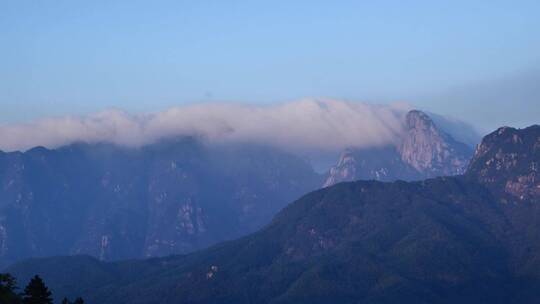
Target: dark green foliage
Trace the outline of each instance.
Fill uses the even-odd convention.
[[[53,304],[51,293],[46,286],[41,278],[36,274],[30,281],[24,290],[23,297],[23,304]]]
[[[18,294],[17,293],[16,279],[9,273],[0,273],[0,304],[52,304],[52,294],[45,285],[42,279],[37,275],[32,278],[26,287],[22,295]],[[66,298],[61,301],[62,304],[84,304],[84,300],[80,297],[77,297],[73,303]]]
[[[20,298],[17,293],[16,281],[14,277],[8,273],[0,273],[0,303],[14,304],[20,303]]]

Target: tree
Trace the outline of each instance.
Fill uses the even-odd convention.
[[[38,275],[34,276],[26,287],[23,294],[23,304],[52,304],[51,292],[48,289],[41,278]]]
[[[76,298],[74,304],[84,304],[84,302],[82,298],[81,297],[77,297],[79,298]]]
[[[0,303],[15,304],[20,303],[20,298],[16,292],[17,287],[16,286],[16,281],[14,277],[9,274],[0,273]]]

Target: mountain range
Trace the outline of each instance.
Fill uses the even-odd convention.
[[[81,295],[91,303],[390,303],[538,303],[540,283],[540,183],[537,170],[540,159],[540,126],[536,125],[521,130],[504,127],[486,136],[478,146],[465,174],[452,177],[441,177],[412,182],[398,181],[393,182],[367,181],[345,182],[309,193],[280,211],[268,226],[243,238],[223,243],[195,253],[142,260],[115,262],[101,262],[91,257],[79,256],[32,259],[16,264],[8,270],[23,280],[37,273],[43,276],[54,292],[60,296]]]
[[[324,176],[315,172],[309,163],[301,157],[272,147],[246,143],[210,144],[198,137],[177,137],[135,148],[103,143],[92,144],[76,143],[54,149],[37,147],[24,152],[0,153],[0,267],[25,258],[73,254],[84,254],[108,261],[187,253],[202,249],[222,241],[234,239],[251,233],[268,224],[274,215],[293,200],[310,191],[344,181],[371,179],[384,181],[405,180],[417,180],[435,176],[461,174],[473,152],[469,146],[455,140],[433,122],[429,116],[414,109],[406,115],[398,142],[392,145],[360,149],[355,147],[344,152],[337,166]]]
[[[75,144],[51,150],[40,147],[24,152],[0,153],[0,266],[28,257],[74,254],[87,254],[106,260],[167,255],[173,253],[186,253],[252,232],[269,222],[273,215],[291,201],[311,190],[317,189],[322,181],[306,161],[273,148],[246,144],[239,145],[209,146],[194,138],[179,138],[135,149],[106,144]]]

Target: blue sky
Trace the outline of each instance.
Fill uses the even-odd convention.
[[[161,110],[173,105],[203,101],[237,101],[253,103],[281,102],[306,97],[330,97],[379,103],[406,101],[421,108],[471,121],[480,128],[491,128],[500,124],[523,125],[539,122],[540,113],[540,58],[540,1],[20,1],[0,1],[0,119],[0,123],[26,121],[42,116],[89,113],[111,107],[116,107],[135,112]]]

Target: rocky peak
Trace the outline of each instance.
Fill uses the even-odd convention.
[[[467,176],[472,177],[485,184],[493,190],[505,194],[507,200],[519,201],[528,200],[536,200],[540,199],[540,178],[539,174],[540,166],[540,125],[534,125],[524,129],[517,129],[509,127],[503,127],[488,135],[483,138],[482,142],[478,145],[473,158],[467,170]]]
[[[411,130],[409,129],[424,130],[431,130],[431,132],[438,132],[437,128],[432,120],[428,115],[421,111],[417,110],[412,110],[407,113],[405,119],[406,129]]]
[[[466,145],[458,142],[438,128],[433,122],[429,116],[422,112],[417,110],[412,110],[406,115],[405,122],[405,131],[399,150],[402,160],[417,170],[432,176],[439,175],[451,175],[462,174],[466,166],[470,151]]]
[[[432,119],[426,114],[417,110],[411,110],[405,117],[403,130],[400,140],[396,143],[381,147],[359,148],[349,148],[343,152],[336,166],[331,169],[323,187],[330,186],[339,182],[350,181],[362,179],[372,179],[384,181],[393,181],[398,179],[407,180],[418,180],[437,176],[462,174],[472,154],[472,150],[469,146],[457,141],[436,126]]]
[[[329,175],[322,187],[327,187],[343,181],[353,181],[356,177],[356,172],[357,168],[356,159],[354,153],[352,149],[347,149],[343,151],[336,165],[330,169]]]

